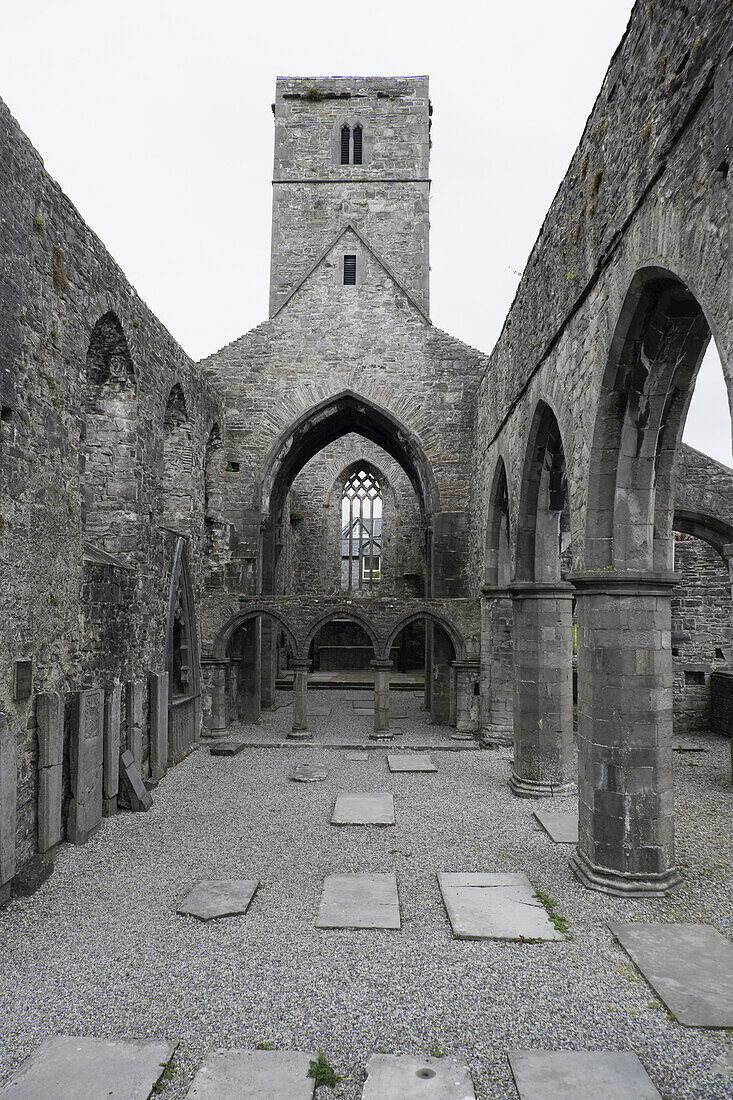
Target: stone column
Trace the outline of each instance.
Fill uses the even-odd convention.
[[[105,691],[103,745],[103,816],[114,816],[117,811],[117,798],[119,786],[119,769],[122,683],[116,679]]]
[[[514,763],[511,785],[513,792],[521,797],[536,798],[569,793],[572,789],[571,776],[573,740],[572,655],[572,610],[573,586],[564,582],[519,582],[512,585],[514,632],[513,696],[514,704]]]
[[[0,905],[5,903],[10,895],[10,883],[15,875],[16,865],[16,832],[18,769],[18,746],[17,735],[11,728],[5,715],[0,713]]]
[[[675,864],[672,770],[673,673],[671,649],[671,592],[675,582],[674,573],[619,573],[602,571],[573,576],[577,594],[578,636],[579,826],[579,843],[570,865],[582,884],[610,894],[632,896],[660,896],[681,882],[683,874]]]
[[[229,701],[227,680],[228,674],[229,659],[202,659],[202,675],[206,691],[210,699],[210,712],[204,716],[204,737],[218,737],[224,735],[229,723]]]
[[[169,676],[168,672],[158,673],[150,671],[149,676],[150,700],[150,769],[152,781],[158,782],[166,773],[168,761],[168,714]]]
[[[307,715],[307,695],[308,673],[310,665],[310,658],[292,658],[291,663],[294,671],[293,688],[293,719],[291,732],[287,735],[289,739],[305,739],[309,737]]]
[[[481,613],[482,620],[481,637],[481,696],[480,743],[490,746],[505,746],[513,744],[513,613],[511,591],[506,587],[487,587],[482,588]]]
[[[261,709],[272,709],[275,699],[275,685],[277,673],[277,635],[279,627],[269,616],[262,616],[260,629],[261,639],[260,695]]]
[[[38,736],[38,777],[39,781],[38,798],[38,851],[42,853],[54,847],[60,842],[62,835],[61,813],[62,809],[62,786],[64,723],[64,709],[60,692],[45,692],[36,695],[36,717]]]
[[[449,641],[443,631],[434,628],[432,632],[432,659],[430,672],[431,678],[430,709],[431,723],[438,725],[449,725],[451,720],[451,686],[454,675],[451,665],[452,653]]]
[[[142,774],[143,754],[143,718],[145,683],[141,680],[127,681],[126,690],[126,739],[127,749],[132,753],[137,770]]]
[[[389,714],[389,674],[392,667],[392,661],[388,658],[378,658],[370,661],[370,666],[374,671],[374,730],[370,737],[375,740],[393,740],[394,734],[390,731]]]
[[[456,678],[456,732],[450,735],[452,740],[474,741],[479,728],[478,715],[478,697],[475,693],[474,685],[478,682],[480,674],[480,662],[478,658],[471,658],[463,660],[457,660],[452,663]]]
[[[71,797],[68,814],[67,837],[74,844],[83,845],[101,825],[103,804],[103,756],[104,692],[100,689],[84,689],[69,695],[69,754]]]

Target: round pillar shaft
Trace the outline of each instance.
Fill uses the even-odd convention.
[[[389,685],[390,679],[389,675],[393,662],[389,659],[375,659],[370,663],[374,673],[374,731],[371,737],[376,740],[392,740],[394,736],[390,730],[389,713]]]
[[[293,692],[293,715],[292,730],[288,737],[292,739],[303,739],[309,736],[307,717],[307,694],[308,672],[310,663],[308,659],[294,658],[292,662],[294,671]]]
[[[675,865],[671,743],[672,735],[673,672],[671,649],[671,595],[674,574],[581,574],[573,579],[577,589],[578,647],[579,842],[570,866],[584,885],[607,893],[629,896],[659,896],[680,883],[683,875]]]
[[[566,583],[527,582],[512,585],[514,633],[513,692],[514,726],[514,764],[510,786],[519,797],[536,798],[569,793],[572,788],[571,777],[573,740],[572,653],[572,586]]]

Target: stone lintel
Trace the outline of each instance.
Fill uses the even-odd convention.
[[[537,600],[546,599],[550,600],[567,599],[572,599],[575,593],[574,585],[561,581],[553,582],[523,581],[521,582],[513,582],[509,587],[508,591],[513,600],[532,599]]]

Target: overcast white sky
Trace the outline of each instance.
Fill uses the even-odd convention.
[[[435,324],[487,352],[493,347],[543,217],[565,172],[630,13],[631,0],[537,0],[440,3],[372,0],[370,4],[328,0],[281,0],[276,5],[228,0],[126,0],[122,5],[89,0],[1,0],[0,93],[69,197],[107,246],[141,295],[192,357],[202,358],[263,320],[267,314],[273,123],[271,109],[276,75],[429,73],[434,107],[432,165],[432,318]],[[687,442],[731,464],[730,425],[722,373],[715,360],[702,370],[688,423]]]

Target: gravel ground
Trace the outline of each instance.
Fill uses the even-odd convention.
[[[713,1059],[730,1049],[731,1034],[681,1027],[666,1012],[605,927],[608,920],[709,921],[733,939],[730,746],[720,738],[704,737],[705,754],[675,754],[679,859],[690,868],[681,890],[658,901],[619,900],[582,889],[568,870],[569,845],[554,845],[533,819],[534,808],[572,809],[572,799],[530,803],[509,793],[510,751],[435,751],[438,774],[389,774],[382,745],[364,763],[348,761],[343,750],[300,744],[277,749],[248,748],[234,758],[214,758],[202,747],[170,772],[157,788],[151,812],[108,819],[85,847],[61,846],[54,874],[33,898],[14,901],[0,913],[0,1084],[45,1036],[62,1033],[129,1038],[168,1037],[179,1040],[175,1075],[159,1095],[165,1100],[182,1097],[207,1050],[258,1044],[325,1052],[343,1080],[334,1091],[321,1086],[316,1096],[359,1100],[367,1057],[374,1052],[456,1054],[469,1062],[479,1100],[517,1097],[505,1054],[510,1048],[634,1049],[664,1098],[733,1098],[733,1078],[711,1074]],[[436,871],[524,870],[536,887],[553,897],[571,926],[571,938],[563,943],[524,944],[454,941],[437,886]],[[324,875],[337,872],[393,870],[397,873],[403,921],[402,931],[318,931],[314,926]],[[246,916],[205,924],[175,914],[175,904],[195,881],[213,877],[257,877],[263,882]],[[332,828],[328,822],[336,793],[346,791],[393,791],[397,816],[396,827]],[[332,740],[353,727],[350,693],[323,691],[311,697],[334,708],[331,717],[313,721],[318,740]],[[427,728],[416,697],[405,695],[398,704],[409,715],[402,740],[433,741],[447,732]],[[324,761],[330,770],[325,783],[290,783],[286,776],[295,761]],[[288,709],[267,713],[258,729],[280,740],[289,727]]]

